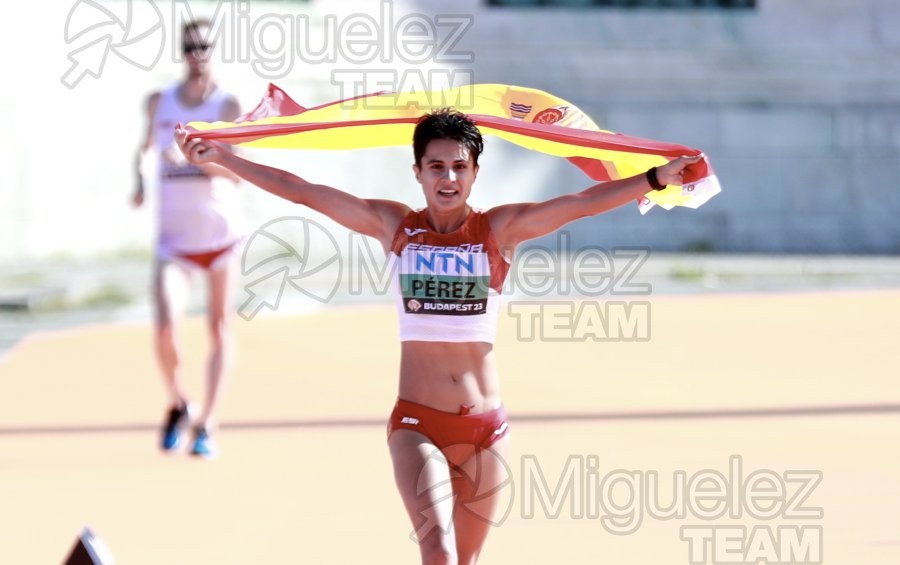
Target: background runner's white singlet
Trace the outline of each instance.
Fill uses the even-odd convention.
[[[159,153],[159,217],[158,253],[164,256],[204,252],[225,248],[241,239],[244,232],[243,219],[237,186],[230,180],[217,176],[209,177],[199,168],[183,161],[174,140],[174,129],[177,124],[192,121],[221,121],[227,94],[218,88],[199,106],[189,107],[182,104],[178,95],[179,84],[167,88],[161,92],[153,123],[155,143]],[[176,162],[166,156],[167,152],[175,153]]]

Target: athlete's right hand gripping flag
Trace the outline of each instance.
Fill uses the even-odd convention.
[[[674,144],[628,136],[601,129],[575,105],[541,90],[498,84],[475,84],[445,90],[404,93],[381,92],[338,101],[308,109],[296,103],[277,86],[270,84],[267,93],[255,109],[234,122],[192,122],[188,124],[189,138],[196,137],[255,147],[318,149],[350,149],[368,147],[410,145],[416,121],[426,112],[449,106],[470,115],[484,135],[494,135],[531,150],[566,158],[594,180],[605,181],[633,176],[678,157],[702,154],[699,150]],[[683,176],[684,186],[671,185],[661,191],[650,191],[638,201],[642,215],[656,204],[668,209],[677,206],[697,208],[722,190],[705,155],[702,160],[688,167]]]

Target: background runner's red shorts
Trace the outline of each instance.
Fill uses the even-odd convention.
[[[414,402],[398,399],[390,418],[387,431],[388,437],[397,429],[409,429],[425,435],[439,449],[443,450],[450,446],[469,445],[475,447],[476,452],[491,447],[494,443],[508,434],[509,429],[506,412],[503,406],[487,412],[476,414],[455,414],[434,409]]]

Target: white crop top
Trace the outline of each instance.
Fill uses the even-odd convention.
[[[428,224],[425,209],[411,212],[401,223],[394,237],[391,249],[394,291],[398,310],[401,341],[433,341],[462,342],[477,341],[494,343],[500,306],[500,293],[509,269],[509,262],[501,255],[487,218],[482,211],[473,210],[460,228],[453,232],[445,234],[433,231]]]

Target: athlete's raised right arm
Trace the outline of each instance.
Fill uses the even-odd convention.
[[[349,229],[378,239],[386,249],[390,246],[395,231],[404,217],[411,209],[403,203],[387,200],[363,199],[329,186],[309,182],[298,176],[283,170],[252,162],[231,152],[222,143],[196,138],[187,140],[188,131],[179,128],[176,132],[176,139],[188,161],[194,164],[213,163],[228,169],[242,178],[268,192],[292,202],[307,206],[324,214]]]

